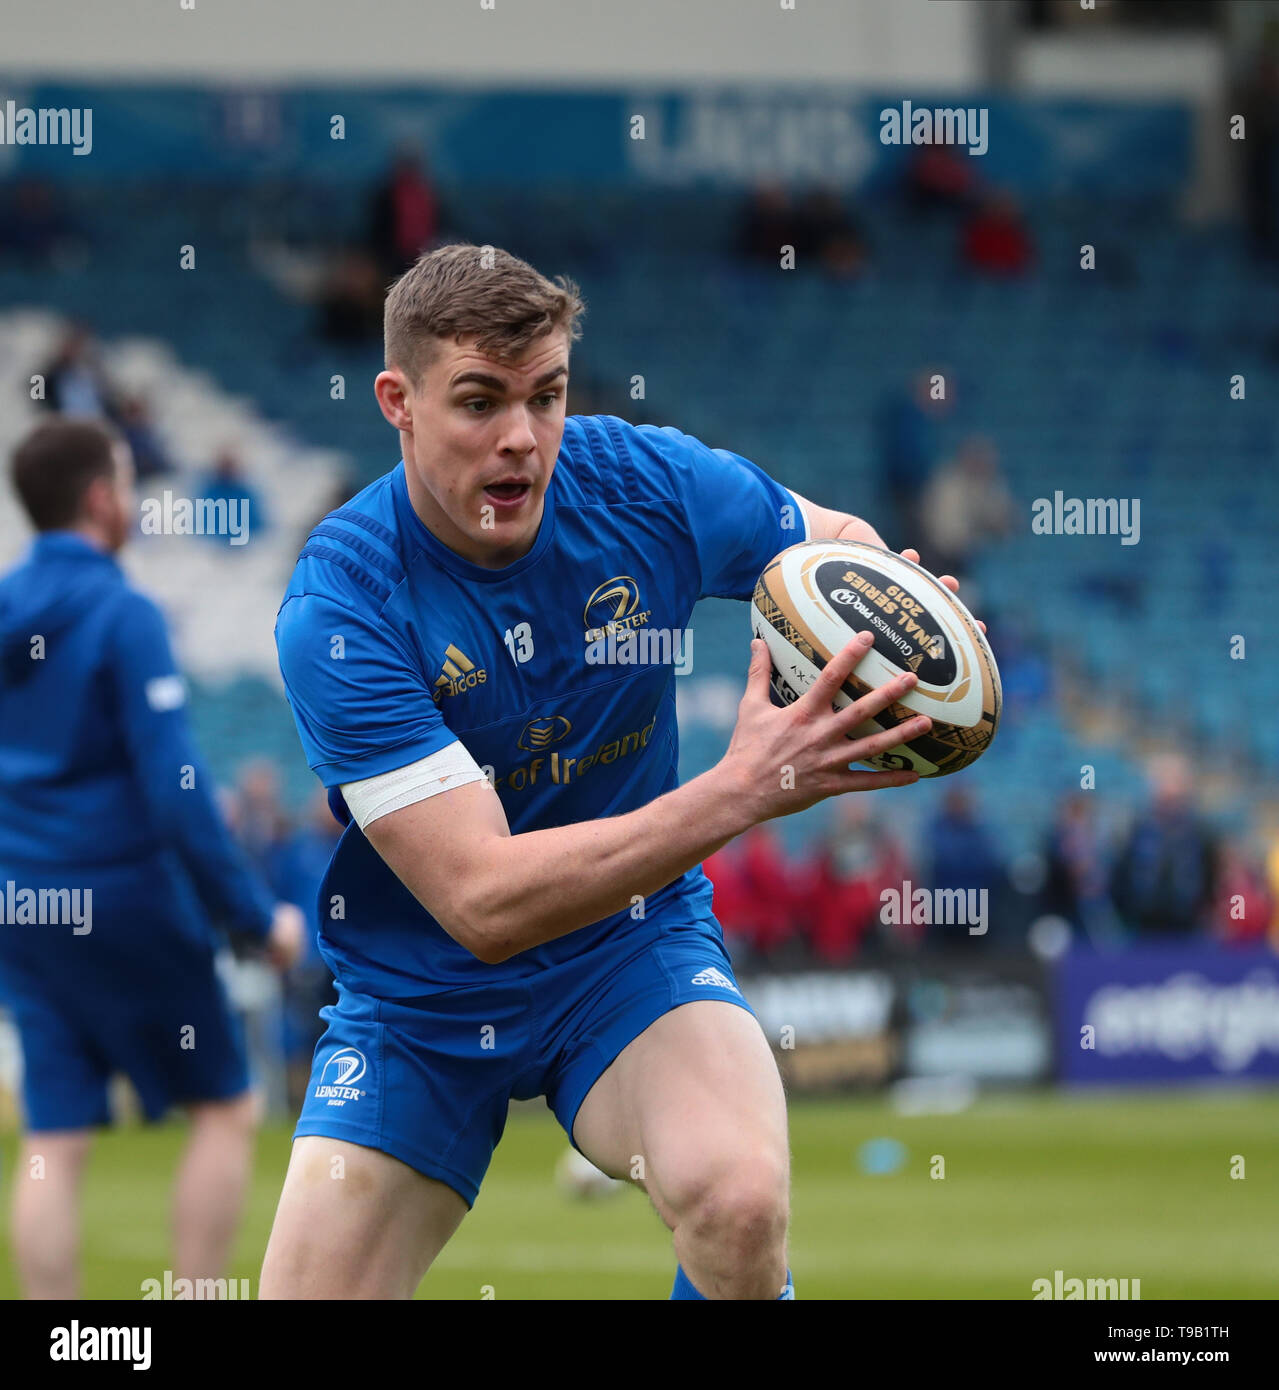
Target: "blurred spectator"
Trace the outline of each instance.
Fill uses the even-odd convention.
[[[742,961],[776,962],[783,949],[791,946],[796,935],[797,921],[789,868],[773,830],[766,825],[756,826],[705,862],[704,867],[714,886],[714,909],[727,937],[741,952]]]
[[[442,221],[440,203],[434,188],[427,176],[421,156],[414,150],[404,150],[396,158],[387,177],[374,192],[371,206],[369,247],[387,276],[399,275],[435,242],[440,233]]]
[[[113,388],[99,364],[90,331],[83,325],[73,325],[64,336],[54,356],[39,372],[44,380],[43,404],[49,409],[67,416],[118,419],[119,415]]]
[[[815,261],[828,276],[838,279],[853,279],[866,268],[868,256],[864,235],[838,194],[834,190],[819,188],[811,191],[802,199],[796,212],[794,243],[797,263],[802,269]]]
[[[10,254],[24,262],[30,268],[67,267],[83,260],[86,248],[84,236],[66,210],[55,187],[43,180],[33,177],[25,177],[17,180],[0,195],[0,253]]]
[[[1048,838],[1042,910],[1046,914],[1062,917],[1092,942],[1100,942],[1114,936],[1114,915],[1108,892],[1108,869],[1104,844],[1093,813],[1094,803],[1085,793],[1075,793],[1062,801]]]
[[[1232,110],[1245,118],[1245,138],[1238,143],[1243,161],[1243,187],[1245,210],[1253,253],[1261,260],[1279,259],[1279,54],[1268,44],[1256,57],[1251,72],[1237,90]]]
[[[952,787],[946,791],[941,811],[931,820],[925,839],[931,856],[929,886],[934,890],[986,891],[988,906],[998,898],[1004,882],[1003,866],[989,830],[979,818],[971,794],[963,787]],[[952,943],[962,928],[935,923],[927,929],[927,944]],[[964,935],[964,940],[977,939]]]
[[[260,533],[269,529],[271,522],[260,495],[246,477],[237,454],[232,449],[223,449],[218,455],[211,470],[202,478],[196,490],[196,497],[214,502],[240,503],[242,523],[250,534],[254,531]],[[226,537],[213,537],[222,541]]]
[[[897,536],[886,538],[894,549],[921,545],[920,505],[923,491],[935,463],[938,451],[936,421],[952,407],[954,384],[942,372],[919,371],[905,388],[892,390],[881,399],[874,411],[873,428],[880,481],[895,514]],[[941,378],[935,387],[933,377]]]
[[[954,147],[937,144],[915,149],[908,165],[904,181],[907,202],[912,211],[921,213],[960,210],[970,207],[978,193],[978,181],[975,174],[973,159],[965,153],[961,155]]]
[[[814,953],[823,964],[839,965],[855,957],[867,938],[916,935],[919,929],[909,926],[881,927],[881,894],[886,887],[901,892],[903,881],[910,876],[904,852],[882,816],[873,814],[867,798],[851,797],[838,804],[834,826],[802,874],[806,900],[805,925]]]
[[[731,842],[704,860],[702,868],[713,885],[713,911],[723,930],[726,943],[731,949],[735,964],[741,965],[752,958],[753,952],[747,935],[746,918],[747,893],[742,863],[742,854],[737,842]]]
[[[751,193],[740,217],[737,236],[738,255],[749,260],[761,260],[775,267],[779,264],[783,245],[793,244],[797,220],[788,192],[783,185],[770,181],[758,183]]]
[[[1153,797],[1151,807],[1137,818],[1126,839],[1112,876],[1111,895],[1127,928],[1142,936],[1182,936],[1206,927],[1217,889],[1218,848],[1214,834],[1198,818],[1192,803],[1192,774],[1187,760],[1181,754],[1165,754],[1151,759],[1148,771]]]
[[[149,405],[144,398],[134,395],[123,397],[119,409],[119,422],[121,430],[130,447],[138,481],[173,473],[176,469],[159,437],[151,417]]]
[[[1275,950],[1279,952],[1279,827],[1272,821],[1264,835],[1265,842],[1267,846],[1263,854],[1263,863],[1266,885],[1274,908],[1268,934],[1269,942]]]
[[[968,267],[979,272],[1001,276],[1017,276],[1028,270],[1033,263],[1034,255],[1031,239],[1016,201],[1010,193],[997,193],[986,198],[964,225],[962,243],[964,260]]]
[[[1223,841],[1220,852],[1216,894],[1212,914],[1212,927],[1215,935],[1228,943],[1240,945],[1261,945],[1267,942],[1275,907],[1263,866],[1249,846],[1237,846]]]
[[[377,260],[368,252],[355,247],[344,252],[327,274],[321,287],[318,302],[318,330],[321,336],[333,343],[360,344],[380,339],[382,333],[384,290],[382,274]]]
[[[1013,523],[1013,501],[999,471],[997,451],[988,439],[974,435],[963,441],[954,459],[936,470],[925,487],[921,504],[924,543],[929,547],[923,562],[935,573],[963,574],[985,541],[1009,534]]]
[[[288,835],[288,821],[281,801],[278,771],[274,763],[266,759],[253,759],[240,768],[230,803],[229,813],[234,835],[262,878],[280,892],[279,882],[281,857]],[[305,911],[307,905],[281,892],[285,900],[294,902]]]
[[[747,895],[746,920],[748,933],[757,952],[766,959],[772,957],[794,937],[798,926],[789,866],[775,832],[768,825],[757,825],[742,838],[744,883]]]

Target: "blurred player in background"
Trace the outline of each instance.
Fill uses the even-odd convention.
[[[868,648],[865,633],[832,660],[809,692],[787,710],[770,703],[766,646],[753,643],[749,682],[728,754],[710,773],[679,787],[672,661],[591,662],[586,647],[643,628],[682,634],[700,596],[750,597],[759,574],[779,550],[808,537],[884,542],[865,521],[806,503],[746,460],[677,431],[603,415],[565,417],[569,351],[583,306],[571,281],[555,285],[504,251],[458,244],[426,254],[393,288],[386,303],[386,364],[375,385],[383,414],[398,432],[404,462],[317,526],[304,548],[276,623],[281,669],[306,754],[348,824],[321,888],[321,948],[337,979],[262,1274],[262,1297],[408,1297],[475,1200],[513,1099],[544,1095],[574,1145],[603,1172],[641,1185],[672,1232],[679,1264],[672,1298],[793,1299],[785,1253],[790,1162],[782,1085],[769,1044],[734,980],[701,861],[752,825],[845,792],[910,784],[916,773],[849,771],[849,765],[929,728],[927,717],[853,743],[850,731],[915,683],[906,674],[836,714],[831,699]]]
[[[78,1294],[79,1188],[94,1129],[109,1122],[108,1083],[113,1073],[127,1073],[148,1118],[157,1119],[177,1103],[189,1108],[191,1134],[177,1177],[173,1215],[177,1278],[218,1278],[223,1271],[249,1176],[257,1106],[249,1085],[243,1043],[215,966],[215,942],[206,913],[265,943],[268,956],[282,970],[298,956],[304,928],[297,908],[269,901],[226,831],[187,728],[184,689],[158,608],[128,585],[115,559],[133,527],[132,465],[126,444],[97,423],[61,419],[39,426],[17,446],[11,481],[38,535],[24,561],[0,580],[0,888],[5,894],[0,933],[0,997],[12,1011],[23,1044],[25,1135],[13,1182],[13,1239],[20,1280],[29,1298],[70,1298]]]

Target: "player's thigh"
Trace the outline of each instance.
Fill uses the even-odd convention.
[[[446,1184],[427,1177],[379,1150],[323,1136],[300,1136],[295,1142],[262,1270],[259,1295],[263,1299],[411,1298],[431,1262],[455,1231],[469,1208],[461,1196]]]
[[[580,1107],[572,1130],[575,1143],[598,1166],[619,1177],[638,1177],[669,1224],[731,1179],[770,1192],[785,1191],[790,1177],[785,1096],[775,1060],[756,1018],[744,1008],[725,1002],[698,999],[664,1014],[628,1044],[595,1084]]]

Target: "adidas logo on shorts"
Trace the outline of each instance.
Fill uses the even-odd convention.
[[[694,976],[690,983],[694,985],[712,986],[727,989],[740,994],[738,987],[726,976],[716,968],[708,967]]]

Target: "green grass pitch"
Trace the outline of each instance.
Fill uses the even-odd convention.
[[[883,1099],[793,1100],[793,1232],[790,1253],[799,1298],[1029,1299],[1034,1278],[1140,1278],[1142,1298],[1271,1298],[1279,1284],[1279,1094],[1265,1091],[991,1095],[958,1116],[898,1117]],[[675,1265],[669,1238],[644,1196],[634,1190],[598,1202],[563,1197],[552,1182],[564,1139],[549,1114],[524,1109],[513,1115],[476,1206],[419,1288],[419,1298],[478,1299],[662,1299],[668,1295]],[[181,1125],[125,1129],[101,1137],[86,1187],[85,1295],[92,1298],[139,1298],[142,1280],[161,1276],[169,1263],[165,1222],[171,1171],[182,1140]],[[249,1278],[256,1294],[259,1266],[287,1160],[290,1128],[269,1126],[260,1137],[252,1194],[230,1274]],[[856,1151],[870,1138],[894,1138],[906,1147],[906,1163],[896,1173],[870,1177],[859,1169]],[[7,1243],[7,1190],[14,1156],[14,1136],[2,1140],[6,1216],[0,1221],[0,1297],[15,1298],[17,1290]],[[934,1154],[944,1158],[945,1177],[930,1177]],[[1242,1155],[1246,1175],[1231,1178],[1234,1155]]]

